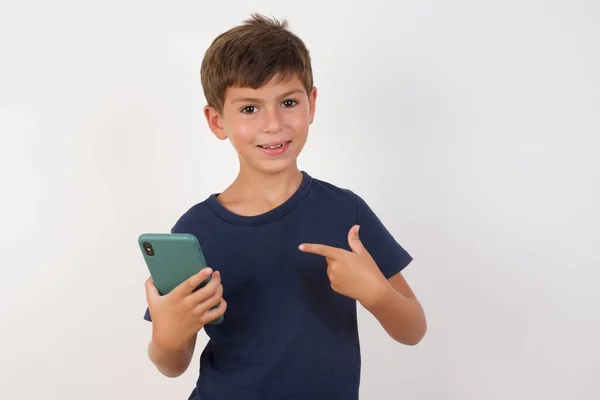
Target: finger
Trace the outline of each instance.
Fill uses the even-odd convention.
[[[365,250],[365,249],[360,239],[358,234],[360,226],[359,225],[355,225],[349,230],[348,235],[348,242],[350,247],[355,254],[362,254]]]
[[[227,302],[223,299],[221,299],[219,304],[217,308],[213,308],[204,313],[201,319],[203,324],[206,324],[211,322],[222,316],[225,312],[227,308]]]
[[[211,297],[216,291],[221,284],[221,276],[219,271],[215,271],[210,278],[210,280],[205,286],[190,294],[186,300],[190,305],[195,306],[205,301]]]
[[[219,285],[214,293],[204,301],[196,306],[195,311],[198,315],[202,315],[211,309],[217,307],[222,299],[223,293],[223,289],[222,285]]]
[[[327,269],[327,275],[330,281],[332,281],[332,277],[333,269],[332,271],[333,264],[328,264]]]
[[[336,259],[340,254],[341,249],[325,245],[319,244],[312,244],[307,243],[299,245],[299,248],[302,252],[311,253],[323,256],[330,259]]]
[[[148,304],[153,299],[159,296],[160,296],[160,294],[158,290],[155,286],[152,278],[150,277],[145,281],[145,285],[146,297]]]
[[[194,291],[200,284],[210,277],[212,273],[212,269],[207,267],[203,269],[183,282],[173,289],[172,293],[184,297],[188,295]]]

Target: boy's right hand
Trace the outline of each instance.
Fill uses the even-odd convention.
[[[223,315],[227,306],[226,302],[222,297],[223,291],[220,274],[217,270],[213,275],[211,268],[205,268],[180,284],[169,293],[161,296],[150,277],[146,282],[146,295],[149,309],[152,319],[152,341],[162,349],[176,351],[186,349],[190,339],[207,324]],[[212,275],[212,279],[205,286],[193,292],[201,283]]]

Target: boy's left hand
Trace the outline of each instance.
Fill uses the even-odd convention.
[[[388,282],[375,262],[360,240],[358,234],[359,226],[355,225],[350,230],[348,234],[348,242],[352,251],[320,244],[303,244],[298,247],[304,252],[320,255],[326,258],[328,266],[327,273],[333,290],[341,294],[359,301],[366,308],[376,304],[384,292]]]

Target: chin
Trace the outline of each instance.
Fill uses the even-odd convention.
[[[263,173],[271,175],[282,173],[292,170],[297,170],[298,149],[293,146],[287,150],[286,154],[276,157],[278,156],[272,158],[266,157],[262,154],[255,158],[254,158],[255,154],[250,154],[253,159],[250,163],[251,167],[252,168]]]
[[[297,169],[297,164],[291,160],[277,160],[279,161],[265,163],[261,163],[257,166],[259,171],[266,174],[273,175],[279,174],[287,171]]]

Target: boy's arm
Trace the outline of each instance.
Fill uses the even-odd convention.
[[[318,244],[303,243],[299,250],[324,256],[327,262],[327,273],[334,291],[358,301],[375,316],[387,333],[398,342],[410,345],[414,345],[420,342],[427,329],[425,314],[421,305],[400,272],[412,261],[412,257],[395,239],[372,210],[360,196],[354,194],[355,204],[355,224],[348,233],[349,250]],[[359,237],[359,227],[364,236]]]
[[[165,376],[173,378],[180,376],[186,371],[189,366],[194,353],[197,337],[196,333],[188,342],[186,347],[182,349],[169,349],[163,348],[153,340],[151,340],[148,346],[148,355],[150,359],[159,371]]]
[[[300,250],[306,252],[317,254],[326,258],[327,264],[327,273],[334,291],[356,300],[376,317],[382,326],[391,337],[402,344],[415,345],[419,343],[426,331],[426,322],[423,309],[408,284],[399,271],[387,279],[371,255],[360,240],[358,234],[358,226],[353,226],[349,232],[348,239],[351,251],[320,244],[301,244]]]
[[[152,338],[148,346],[148,357],[162,374],[168,377],[177,377],[183,374],[189,366],[194,352],[198,332],[207,324],[223,315],[227,307],[227,303],[222,297],[223,289],[221,283],[221,276],[218,271],[213,273],[211,268],[204,268],[198,273],[187,279],[166,295],[161,295],[150,277],[146,282],[146,289],[148,308],[145,319],[152,321]],[[210,276],[210,280],[203,288],[195,289]]]
[[[366,309],[374,315],[388,334],[395,340],[406,345],[415,345],[419,343],[426,333],[427,325],[424,310],[408,284],[400,272],[399,272],[386,281],[382,281],[382,286],[376,299],[373,303],[365,305]]]

